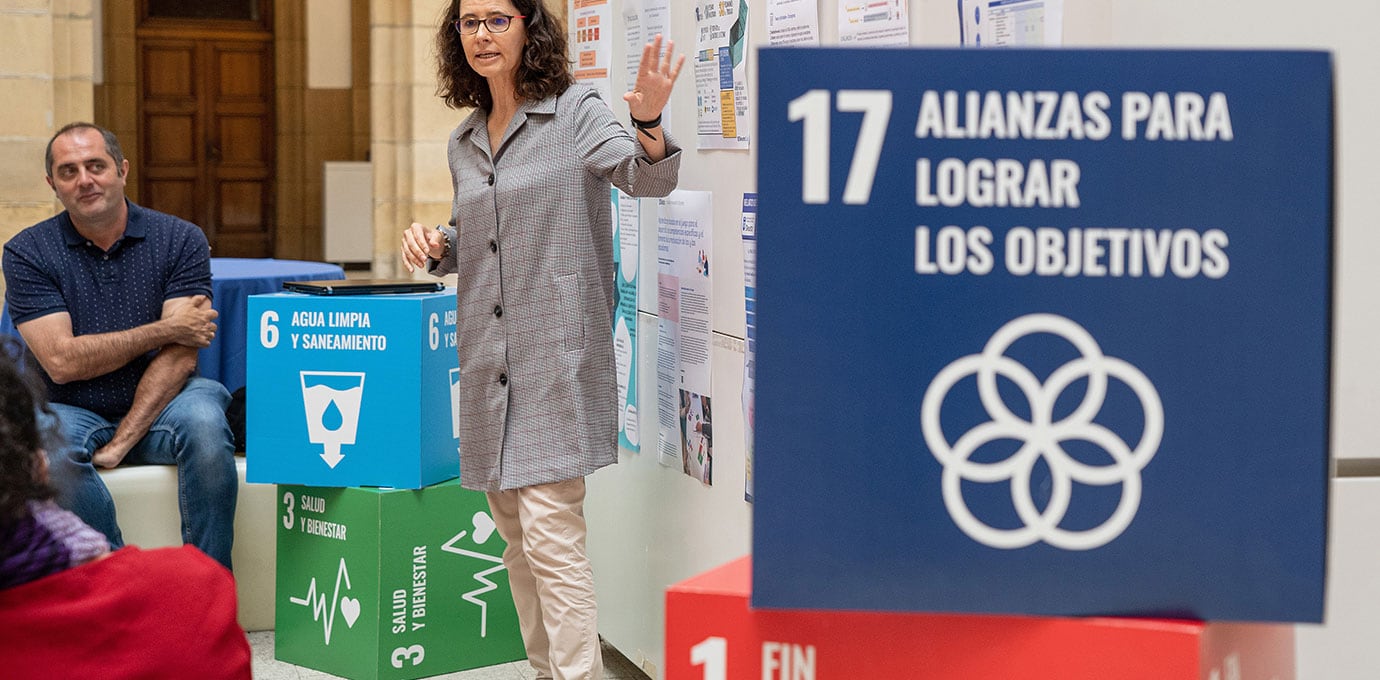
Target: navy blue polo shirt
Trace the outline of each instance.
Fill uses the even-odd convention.
[[[3,264],[8,310],[16,325],[53,313],[68,312],[75,336],[126,330],[160,320],[165,300],[199,294],[211,296],[209,245],[202,231],[193,223],[125,201],[129,209],[125,234],[105,252],[78,233],[66,211],[24,230],[4,245]],[[89,380],[58,385],[40,368],[51,401],[84,408],[110,419],[123,417],[132,405],[135,389],[155,352],[150,352],[114,372]]]

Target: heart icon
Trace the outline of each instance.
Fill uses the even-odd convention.
[[[475,531],[473,537],[477,544],[483,544],[491,537],[496,528],[494,521],[487,513],[480,511],[475,513],[472,519]]]
[[[361,605],[359,600],[347,597],[342,597],[340,601],[340,611],[344,616],[348,627],[352,627],[361,614]]]

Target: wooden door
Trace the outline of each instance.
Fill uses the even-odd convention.
[[[266,18],[260,15],[253,20],[147,16],[148,5],[138,31],[141,144],[134,160],[140,174],[140,204],[181,217],[199,225],[206,233],[215,257],[271,257],[274,243],[274,106],[272,39]],[[199,9],[207,5],[187,5]]]

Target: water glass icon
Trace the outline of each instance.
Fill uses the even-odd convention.
[[[365,373],[355,372],[301,371],[300,376],[309,441],[323,446],[322,458],[332,470],[344,456],[340,452],[341,446],[355,444],[362,399]]]

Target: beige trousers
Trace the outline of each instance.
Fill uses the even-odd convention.
[[[583,511],[585,484],[583,478],[486,494],[498,532],[507,544],[503,556],[529,661],[540,680],[601,680],[603,673],[592,572],[585,549],[586,527]]]

